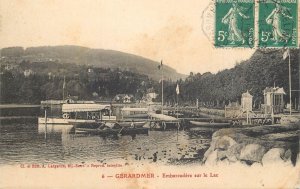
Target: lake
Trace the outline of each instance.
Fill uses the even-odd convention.
[[[177,164],[200,163],[206,150],[210,144],[213,131],[199,129],[163,131],[149,131],[149,135],[123,136],[111,136],[105,137],[84,135],[80,134],[69,134],[70,127],[66,126],[48,126],[46,136],[44,126],[38,127],[37,123],[20,124],[16,123],[14,124],[0,125],[0,165],[8,164],[12,165],[24,163],[59,163],[57,164],[74,163],[99,162],[104,163],[112,162],[137,163],[150,162],[168,164]]]

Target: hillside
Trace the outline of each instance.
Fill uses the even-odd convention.
[[[185,80],[180,82],[180,91],[181,89],[180,100],[185,102],[189,101],[195,103],[197,98],[206,105],[219,106],[221,107],[230,102],[239,101],[242,94],[248,90],[253,96],[253,101],[257,108],[263,101],[263,89],[274,86],[283,87],[286,93],[285,97],[285,102],[288,102],[289,92],[288,63],[288,59],[283,60],[283,50],[257,50],[249,59],[238,64],[235,67],[221,71],[216,74],[207,73],[201,74],[199,73],[188,76]],[[299,90],[299,50],[293,49],[291,52],[292,90],[298,90]],[[172,100],[176,99],[174,90],[176,86],[175,83],[166,90],[165,98]],[[292,94],[292,101],[298,104],[299,94],[295,91]]]
[[[74,63],[82,65],[86,65],[103,68],[110,68],[124,70],[146,75],[153,79],[158,80],[160,79],[161,75],[160,71],[158,69],[159,62],[157,62],[138,56],[113,50],[93,49],[85,47],[75,46],[43,46],[41,47],[31,47],[24,49],[21,47],[13,47],[5,48],[1,49],[1,56],[10,57],[17,57],[24,60],[31,62],[43,62],[51,60],[60,63]],[[164,74],[168,79],[175,80],[186,77],[185,75],[177,73],[174,69],[170,67],[165,65],[164,68]]]

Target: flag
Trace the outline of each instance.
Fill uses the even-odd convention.
[[[289,55],[290,57],[290,50],[288,48],[283,54],[283,60],[285,60]]]
[[[158,69],[162,69],[163,64],[162,63],[162,59],[160,65],[158,65]]]
[[[176,93],[178,96],[179,92],[179,85],[177,83],[176,89]]]
[[[64,76],[63,89],[65,89],[66,84],[65,80],[65,76]]]

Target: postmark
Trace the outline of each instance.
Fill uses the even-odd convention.
[[[259,18],[258,23],[259,32],[258,47],[298,47],[298,29],[297,25],[298,21],[298,0],[259,0],[259,15],[258,13]]]
[[[247,47],[254,48],[254,39],[255,35],[254,26],[254,0],[216,0],[215,16],[215,47]]]

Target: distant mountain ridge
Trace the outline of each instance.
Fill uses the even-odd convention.
[[[54,60],[60,63],[71,63],[88,65],[97,67],[108,68],[124,70],[146,75],[153,79],[157,80],[161,79],[161,73],[158,69],[159,62],[154,61],[143,57],[127,53],[111,50],[97,49],[93,49],[85,47],[77,46],[67,46],[51,46],[29,47],[25,49],[21,47],[10,47],[1,49],[1,56],[16,57],[24,58],[26,60],[33,61]],[[173,81],[181,78],[185,78],[186,76],[177,72],[176,70],[164,64],[164,74],[165,78],[173,80]]]

